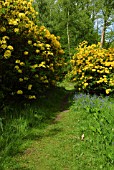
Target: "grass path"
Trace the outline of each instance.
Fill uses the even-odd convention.
[[[114,116],[113,112],[114,108],[114,103],[109,101],[106,99],[102,99],[95,97],[91,97],[87,95],[76,95],[75,103],[73,99],[74,98],[73,87],[68,85],[68,89],[56,89],[57,91],[54,90],[52,94],[50,92],[47,94],[47,98],[45,98],[41,101],[40,108],[38,112],[44,113],[45,117],[44,121],[49,119],[49,115],[51,116],[49,121],[45,124],[42,125],[42,120],[39,126],[33,126],[24,144],[31,139],[31,145],[26,149],[22,152],[12,157],[12,160],[9,166],[3,170],[65,170],[101,170],[113,170],[114,157],[113,159],[114,154],[113,150],[114,148],[112,143],[114,132]],[[38,107],[34,108],[38,110]]]
[[[47,127],[43,132],[43,138],[40,139],[35,141],[34,142],[31,147],[32,148],[27,149],[24,153],[20,158],[21,166],[21,168],[35,170],[56,170],[54,169],[61,170],[66,169],[70,170],[74,167],[76,168],[78,162],[75,160],[83,154],[84,153],[79,153],[80,155],[75,154],[76,146],[78,151],[79,149],[78,145],[82,143],[82,142],[78,133],[78,128],[73,128],[77,125],[76,124],[78,125],[78,116],[80,115],[75,114],[75,118],[71,116],[71,112],[68,111],[70,110],[64,110],[59,113],[54,122]]]

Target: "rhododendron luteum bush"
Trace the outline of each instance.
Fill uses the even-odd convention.
[[[112,50],[111,48],[107,49],[100,48],[100,43],[91,45],[92,46],[87,46],[87,42],[85,41],[84,41],[76,48],[76,52],[70,61],[71,67],[71,71],[69,71],[68,75],[72,81],[73,81],[76,83],[75,88],[76,86],[76,90],[84,92],[93,93],[100,94],[98,93],[108,94],[114,92],[114,47]]]
[[[52,34],[43,26],[39,26],[35,23],[37,23],[37,13],[32,6],[32,1],[27,2],[26,0],[1,0],[0,3],[0,78],[2,82],[0,86],[5,93],[21,95],[31,99],[36,97],[36,93],[37,89],[40,91],[51,84],[55,84],[61,77],[61,73],[64,61],[64,60],[60,55],[64,53],[59,42],[59,37],[56,37]]]

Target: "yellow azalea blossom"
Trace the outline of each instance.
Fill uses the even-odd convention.
[[[4,36],[3,39],[3,40],[8,39],[9,41],[9,37],[8,36]]]
[[[36,48],[36,53],[39,53],[41,51],[37,49]]]
[[[39,77],[38,74],[35,74],[35,77],[38,78]]]
[[[105,72],[105,73],[109,73],[110,71],[106,69]]]
[[[24,80],[28,80],[28,77],[24,77]]]
[[[11,55],[11,51],[10,50],[6,50],[4,54],[4,58],[8,59]]]
[[[20,60],[16,60],[15,63],[20,63]]]
[[[28,40],[28,44],[31,45],[32,43],[32,41],[30,40]]]
[[[19,78],[19,81],[22,82],[23,82],[23,78]]]
[[[18,90],[17,93],[18,94],[23,94],[23,91],[22,90]]]
[[[44,83],[48,83],[49,81],[48,80],[44,80]]]
[[[29,84],[28,86],[28,90],[31,90],[32,88],[32,84]]]
[[[19,32],[19,28],[14,28],[14,32],[17,33]]]
[[[103,80],[106,84],[108,82],[106,78]]]
[[[35,44],[34,42],[33,46],[37,46],[36,42]]]
[[[1,27],[0,30],[1,32],[5,32],[6,30],[6,28],[5,27]]]
[[[47,47],[45,48],[49,48],[52,47],[48,44],[44,45]]]
[[[25,14],[24,13],[20,13],[18,14],[19,18],[24,18],[25,16]]]
[[[10,19],[9,21],[9,25],[18,25],[18,24],[17,20]]]
[[[18,63],[22,66],[24,66],[26,64],[23,62]]]
[[[13,46],[9,45],[7,48],[7,49],[12,50],[13,50]]]
[[[64,54],[64,52],[62,49],[60,50],[59,51],[60,54]]]
[[[32,99],[36,99],[36,96],[34,95],[29,95],[29,97],[27,98]]]
[[[94,64],[89,64],[90,67],[94,66],[92,65]]]
[[[29,66],[33,69],[34,69],[38,67],[38,64],[34,64],[33,66]]]
[[[20,69],[18,69],[18,73],[22,73],[22,70]]]
[[[18,70],[19,68],[19,66],[17,64],[14,68]]]
[[[6,44],[2,44],[1,47],[2,49],[6,49],[7,47],[7,45]]]
[[[2,44],[6,44],[7,43],[6,40],[2,40]]]
[[[92,69],[93,72],[97,71],[95,70],[97,69]]]
[[[48,55],[52,55],[53,57],[53,52],[48,51]]]
[[[110,66],[111,64],[111,62],[105,62],[105,66]]]
[[[26,51],[25,50],[24,55],[28,55],[28,51]]]
[[[111,90],[112,89],[106,89],[106,94],[109,94]]]
[[[45,62],[41,62],[39,65],[39,67],[44,67],[45,69],[46,65],[45,67]]]
[[[86,87],[88,84],[89,83],[84,83],[84,87]]]
[[[76,78],[73,78],[73,81],[76,81]]]

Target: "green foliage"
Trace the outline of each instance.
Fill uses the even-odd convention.
[[[85,142],[84,145],[85,149],[87,146],[90,151],[91,148],[91,152],[96,154],[97,155],[96,160],[98,161],[96,166],[102,169],[109,169],[113,166],[114,162],[114,154],[113,150],[114,140],[114,114],[113,116],[114,103],[110,101],[110,98],[108,97],[102,98],[102,97],[86,95],[81,93],[81,94],[76,93],[74,98],[75,100],[74,106],[72,106],[72,112],[76,112],[81,111],[80,114],[81,119],[79,121],[80,130],[83,135],[84,133],[85,139],[84,138]]]
[[[75,86],[77,91],[81,91],[89,93],[93,93],[100,94],[100,93],[105,94],[113,93],[114,91],[114,49],[112,48],[107,49],[100,48],[100,43],[96,45],[97,44],[92,44],[91,46],[87,46],[87,42],[83,42],[76,48],[76,52],[72,58],[70,62],[71,64],[71,69],[68,74],[68,77],[75,82],[76,85]]]
[[[21,0],[15,1],[16,0],[10,1],[10,0],[6,2],[2,1],[0,8],[0,75],[2,82],[0,86],[5,96],[10,95],[15,96],[15,95],[31,99],[35,99],[39,94],[39,92],[51,85],[55,85],[57,81],[62,78],[62,69],[64,64],[63,59],[64,58],[59,56],[64,53],[63,51],[57,37],[50,33],[44,26],[40,26],[36,25],[37,19],[37,13],[32,6],[32,1],[19,1]]]
[[[93,8],[92,3],[85,0],[82,2],[74,0],[67,0],[69,1],[60,0],[56,1],[52,0],[48,0],[42,1],[43,0],[39,0],[34,2],[35,7],[40,13],[38,16],[40,22],[46,26],[50,31],[50,32],[60,36],[61,37],[60,41],[65,51],[67,59],[69,57],[68,40],[67,30],[69,33],[70,49],[70,53],[73,53],[74,47],[84,40],[86,40],[91,44],[97,42],[98,42],[98,34],[94,29],[94,22],[91,18],[92,15],[93,17],[92,10]],[[67,28],[67,23],[68,25],[68,31]],[[69,12],[69,17],[68,14],[68,10]]]

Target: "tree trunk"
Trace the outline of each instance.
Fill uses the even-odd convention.
[[[68,43],[68,47],[69,57],[70,55],[70,41],[69,28],[69,11],[68,9],[68,13],[67,24],[67,37]]]
[[[107,25],[107,21],[105,20],[104,19],[104,23],[101,35],[101,47],[102,49],[105,44],[105,34]]]
[[[101,49],[104,45],[105,41],[105,30],[104,25],[102,30],[101,37]]]

